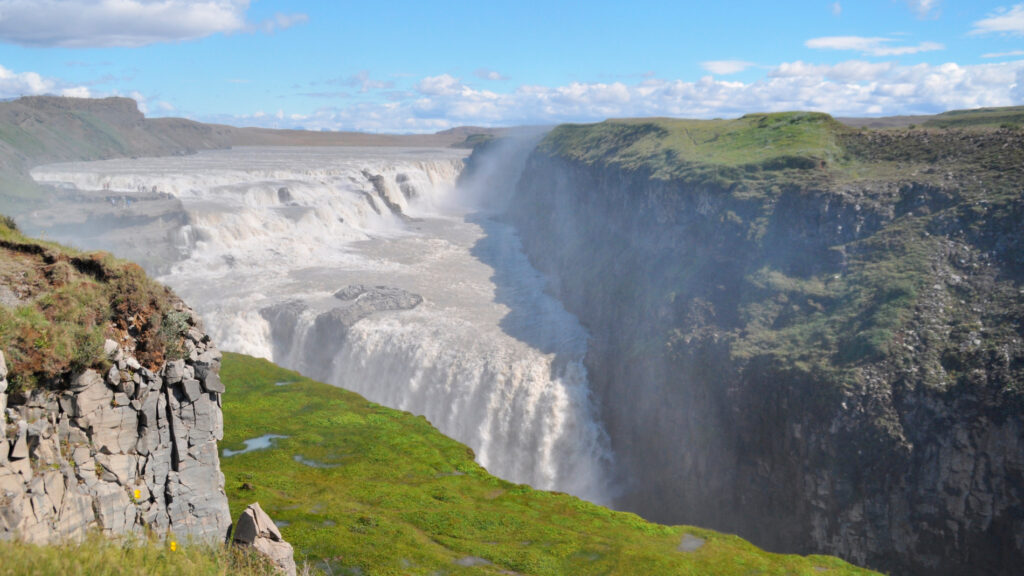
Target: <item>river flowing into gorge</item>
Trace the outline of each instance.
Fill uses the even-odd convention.
[[[455,185],[467,152],[445,149],[363,148],[239,148],[181,157],[128,159],[43,166],[32,171],[36,181],[103,197],[113,207],[130,205],[135,192],[178,198],[187,216],[168,238],[181,258],[159,278],[200,312],[220,348],[268,358],[284,366],[360,393],[375,402],[426,416],[442,432],[472,447],[481,465],[506,480],[567,492],[605,505],[610,502],[608,438],[596,418],[583,361],[589,336],[576,319],[544,291],[545,279],[527,262],[515,231],[488,210],[501,204],[500,195],[461,190]]]

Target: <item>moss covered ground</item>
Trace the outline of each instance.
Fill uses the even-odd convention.
[[[770,554],[737,537],[693,527],[654,525],[633,514],[613,511],[564,494],[536,490],[495,478],[474,462],[471,449],[442,435],[423,418],[376,405],[353,393],[301,377],[263,360],[226,353],[221,375],[229,390],[224,396],[225,436],[222,449],[241,450],[245,440],[270,434],[278,435],[267,448],[225,457],[221,461],[233,516],[256,500],[280,524],[285,538],[295,546],[298,559],[327,574],[401,575],[407,574],[656,575],[693,574],[854,574],[869,573],[831,557]],[[702,539],[704,544],[690,553],[679,549],[684,540]]]

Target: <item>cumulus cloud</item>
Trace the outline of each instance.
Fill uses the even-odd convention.
[[[720,60],[718,61],[706,61],[701,63],[701,67],[713,74],[720,75],[729,75],[741,72],[751,67],[755,63],[739,60]]]
[[[479,68],[474,71],[474,75],[478,78],[482,79],[487,80],[497,81],[506,79],[506,77],[496,71],[484,68]]]
[[[29,95],[56,94],[73,97],[88,97],[92,95],[88,87],[80,85],[72,85],[53,79],[44,77],[34,72],[15,72],[0,65],[0,98],[11,98]]]
[[[156,43],[192,40],[218,33],[228,33],[260,30],[269,33],[303,22],[308,18],[303,14],[278,14],[264,22],[248,23],[245,17],[250,0],[0,0],[0,40],[28,46],[56,46],[72,48],[121,46],[134,47]]]
[[[1024,95],[1024,62],[1005,62],[965,66],[955,64],[902,66],[895,63],[852,60],[831,65],[794,62],[780,64],[755,81],[746,82],[730,81],[708,76],[695,81],[649,78],[628,82],[592,83],[577,82],[561,86],[523,85],[505,92],[476,89],[447,74],[422,78],[413,92],[395,92],[395,99],[379,102],[357,101],[341,106],[329,106],[303,116],[301,125],[312,130],[322,129],[397,132],[431,132],[461,125],[503,125],[598,121],[612,117],[665,116],[702,118],[735,116],[754,111],[818,110],[841,116],[927,114],[953,109],[1009,105],[1019,103]],[[288,121],[266,115],[215,119],[221,122],[286,127]]]
[[[1024,35],[1024,4],[1018,4],[1008,9],[1002,8],[989,16],[974,23],[970,33],[974,35],[989,34],[995,34],[1014,35],[1019,36]]]
[[[945,45],[934,42],[922,42],[913,46],[895,46],[891,44],[894,40],[890,38],[880,37],[840,36],[812,38],[804,44],[809,48],[823,50],[857,51],[867,55],[876,56],[898,56],[945,49]]]

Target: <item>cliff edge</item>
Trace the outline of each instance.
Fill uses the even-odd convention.
[[[1024,133],[1012,126],[975,125],[874,131],[851,129],[822,114],[785,113],[716,121],[630,120],[558,127],[534,150],[523,171],[509,211],[532,262],[551,277],[551,289],[586,326],[592,337],[586,363],[593,392],[616,453],[626,493],[617,505],[662,522],[691,522],[737,533],[775,551],[829,553],[872,567],[905,574],[1014,573],[1024,560],[1024,328],[1024,253],[1019,224],[1024,213]]]
[[[224,432],[220,395],[225,389],[219,378],[221,354],[206,335],[198,317],[169,291],[152,283],[137,267],[102,254],[84,254],[28,239],[6,226],[0,226],[0,343],[0,475],[0,539],[19,539],[42,544],[82,538],[94,527],[109,535],[151,534],[186,541],[223,542],[232,524],[216,447]]]

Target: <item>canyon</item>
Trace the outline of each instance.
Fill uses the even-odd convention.
[[[1024,297],[1019,287],[1024,260],[1020,232],[1023,135],[996,123],[873,130],[850,128],[822,114],[758,114],[727,121],[625,120],[479,141],[472,153],[448,148],[238,147],[228,134],[215,144],[236,148],[171,158],[128,158],[86,163],[35,165],[31,176],[56,188],[51,206],[35,205],[18,218],[34,234],[136,258],[200,312],[219,347],[264,357],[419,415],[473,448],[479,463],[506,479],[571,493],[661,522],[696,524],[737,534],[773,551],[829,554],[898,574],[1012,573],[1024,555],[1022,411]]]

